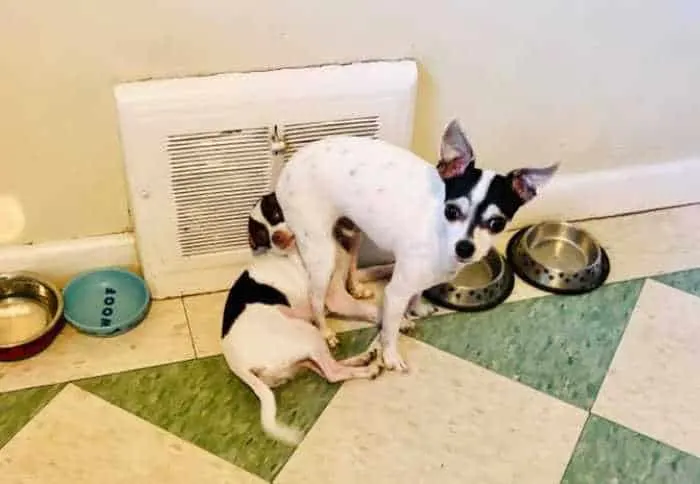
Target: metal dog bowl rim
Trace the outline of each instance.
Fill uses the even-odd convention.
[[[546,221],[536,224],[532,224],[524,227],[517,231],[510,239],[506,248],[506,256],[508,263],[516,275],[525,282],[533,287],[552,294],[563,295],[579,295],[589,293],[599,288],[605,284],[610,272],[610,260],[606,250],[595,238],[586,231],[568,222]],[[555,224],[568,226],[586,234],[595,243],[599,250],[600,256],[601,275],[597,283],[590,287],[582,289],[574,289],[558,288],[542,284],[534,280],[525,273],[519,264],[515,263],[515,251],[520,241],[529,231],[535,227],[544,224]]]
[[[51,321],[44,327],[42,331],[26,338],[18,342],[7,344],[0,343],[0,361],[15,361],[32,357],[44,350],[51,344],[63,327],[65,323],[63,316],[64,304],[63,294],[53,283],[46,278],[36,273],[27,271],[0,272],[0,280],[13,279],[29,279],[47,288],[53,295],[56,299],[57,303],[56,309],[52,316]],[[16,356],[14,355],[21,353],[21,355]]]
[[[73,277],[66,285],[63,290],[63,297],[65,298],[66,293],[80,281],[90,276],[104,272],[114,272],[126,274],[139,283],[145,291],[146,301],[139,308],[134,317],[129,323],[110,330],[98,330],[93,326],[88,326],[79,321],[70,314],[65,308],[64,313],[65,320],[71,324],[74,328],[80,332],[90,336],[103,337],[109,337],[122,335],[137,327],[147,316],[150,310],[152,303],[152,295],[149,287],[144,278],[132,271],[121,267],[102,267],[100,268],[86,270]]]
[[[588,238],[593,244],[597,250],[596,259],[596,263],[602,256],[602,251],[603,249],[600,243],[588,232],[569,222],[564,221],[560,222],[548,220],[540,223],[529,225],[523,233],[520,239],[522,241],[530,235],[536,228],[548,225],[560,226],[579,233]],[[536,254],[528,254],[534,261],[541,265],[546,267],[546,263],[539,259]],[[586,268],[587,268],[594,264],[588,264]]]
[[[434,286],[423,291],[423,296],[432,303],[444,308],[458,312],[469,313],[483,312],[494,308],[500,305],[508,299],[514,290],[515,282],[515,276],[513,271],[505,256],[495,248],[490,249],[497,254],[501,261],[501,271],[498,275],[503,274],[506,286],[504,291],[496,298],[485,304],[465,307],[456,305],[432,295],[431,290],[451,283],[449,282]],[[476,286],[472,289],[478,290],[489,286],[489,284]]]

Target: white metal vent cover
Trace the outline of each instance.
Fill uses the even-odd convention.
[[[127,83],[115,87],[124,157],[139,253],[145,276],[156,298],[226,290],[250,257],[247,238],[247,218],[249,211],[260,196],[273,189],[275,175],[281,163],[304,144],[332,134],[347,134],[380,138],[408,148],[412,137],[417,69],[413,61],[386,61],[191,78]],[[276,155],[274,141],[280,137],[286,142],[286,152]]]

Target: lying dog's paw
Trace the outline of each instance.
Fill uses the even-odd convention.
[[[344,364],[351,366],[360,367],[368,366],[377,360],[378,353],[378,349],[370,349],[365,352],[353,358],[344,361]]]
[[[336,334],[332,329],[328,328],[326,330],[322,331],[323,336],[327,343],[330,348],[334,348],[338,345],[339,341]]]
[[[383,371],[383,366],[379,364],[374,364],[370,366],[371,369],[370,380],[375,380]]]
[[[368,356],[368,363],[369,363],[377,359],[379,355],[379,348],[375,347],[369,350],[367,354]]]
[[[417,303],[410,305],[406,313],[406,317],[414,318],[418,319],[423,318],[430,316],[434,314],[438,311],[438,307],[431,303],[427,302],[420,298]]]
[[[402,332],[409,332],[415,329],[416,325],[415,321],[408,319],[401,319],[399,330]]]
[[[369,285],[367,285],[357,282],[348,284],[348,291],[354,298],[359,299],[368,299],[373,298],[375,294]]]

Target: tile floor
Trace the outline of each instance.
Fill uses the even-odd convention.
[[[369,483],[534,483],[700,483],[700,285],[700,205],[583,223],[604,243],[613,261],[609,284],[591,294],[573,297],[548,296],[519,282],[509,302],[482,314],[443,313],[420,322],[414,334],[402,337],[402,349],[412,367],[409,375],[385,374],[375,381],[328,385],[313,375],[305,374],[277,392],[280,419],[308,431],[297,450],[269,441],[259,428],[257,399],[228,371],[218,351],[218,335],[223,293],[156,302],[146,322],[129,334],[109,339],[89,338],[67,328],[48,351],[28,361],[0,365],[0,477],[2,484],[125,483]],[[364,349],[375,333],[365,325],[340,322],[342,354]]]

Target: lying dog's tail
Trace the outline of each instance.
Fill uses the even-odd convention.
[[[249,369],[241,370],[236,373],[240,379],[250,387],[259,399],[261,406],[261,422],[263,429],[270,437],[292,446],[298,445],[301,440],[302,436],[301,432],[293,428],[284,425],[278,422],[276,418],[277,407],[273,391]]]

